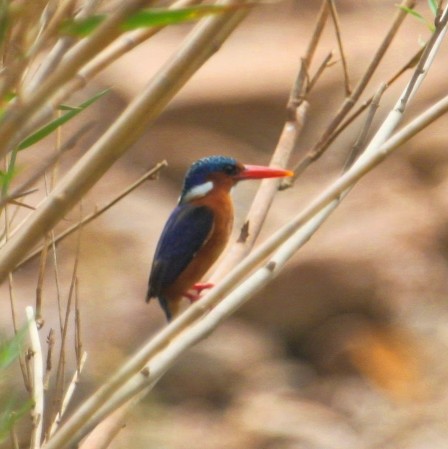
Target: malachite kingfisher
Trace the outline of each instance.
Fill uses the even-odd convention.
[[[291,171],[261,166],[245,165],[230,157],[220,156],[211,156],[195,161],[187,172],[178,204],[171,214],[164,228],[156,249],[149,279],[147,302],[153,297],[158,299],[168,321],[178,313],[181,299],[185,297],[193,301],[198,299],[201,290],[213,286],[210,284],[197,284],[224,250],[232,231],[233,219],[233,207],[229,191],[240,180],[285,177],[294,175]],[[196,290],[198,295],[190,294],[191,289]]]

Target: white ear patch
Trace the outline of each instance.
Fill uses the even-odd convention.
[[[209,181],[194,187],[188,191],[183,200],[186,201],[191,201],[191,200],[200,198],[204,196],[212,190],[214,186],[212,181]]]

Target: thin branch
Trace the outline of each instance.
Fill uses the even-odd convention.
[[[340,28],[339,18],[334,0],[328,0],[330,7],[331,16],[334,24],[335,30],[339,51],[341,57],[343,70],[345,93],[348,97],[351,93],[350,81],[347,62],[343,46]]]
[[[50,427],[48,434],[50,438],[58,428],[75,391],[76,387],[79,382],[81,374],[85,364],[87,358],[87,354],[85,351],[80,358],[79,365],[74,374],[67,388],[61,407],[56,416]]]
[[[42,63],[34,75],[29,82],[25,81],[24,84],[25,92],[28,93],[33,92],[56,68],[68,50],[76,40],[70,36],[65,36],[60,38],[48,55],[42,62]],[[86,17],[95,11],[98,1],[96,0],[92,1],[90,0],[82,2],[81,11],[75,16],[78,18]],[[42,43],[45,40],[41,39]]]
[[[373,96],[372,96],[363,103],[363,104],[343,121],[340,125],[332,134],[328,139],[326,146],[331,145],[342,132],[359,116],[362,112],[368,108],[373,100]],[[390,78],[385,84],[388,86],[390,86],[403,75],[407,71],[415,67],[421,58],[421,57],[425,48],[421,48],[416,54],[412,56],[410,60]]]
[[[328,16],[328,7],[327,0],[323,0],[317,19],[315,27],[304,56],[301,61],[299,70],[291,90],[286,108],[287,117],[269,165],[280,167],[287,166],[304,124],[308,104],[305,100],[306,96],[310,89],[307,76],[308,68],[311,64]],[[279,180],[263,180],[253,201],[238,238],[228,250],[211,277],[211,281],[218,280],[250,252],[254,245],[280,184]]]
[[[75,287],[75,352],[78,372],[81,370],[82,358],[84,353],[83,348],[82,342],[81,323],[81,319],[79,303],[79,282],[76,278]]]
[[[326,68],[330,67],[330,62],[333,57],[333,53],[331,50],[323,60],[316,71],[316,72],[310,80],[307,87],[307,93],[309,93],[313,88],[319,79]]]
[[[135,406],[147,393],[145,390],[116,410],[114,410],[106,420],[102,420],[93,430],[89,432],[86,438],[82,442],[79,449],[107,449],[118,433],[124,426],[130,412]]]
[[[34,313],[34,312],[31,306],[26,307],[26,312],[28,323],[28,328],[32,353],[33,363],[33,388],[32,393],[34,405],[33,412],[33,427],[31,441],[31,449],[39,449],[41,444],[44,410],[44,392],[43,383],[44,377],[42,353],[39,335]]]
[[[308,80],[308,68],[310,67],[319,42],[323,32],[328,17],[329,11],[327,0],[323,0],[317,18],[313,33],[308,45],[304,56],[301,60],[300,70],[294,85],[293,90],[290,94],[290,99],[297,99],[297,104],[291,105],[295,108],[299,106],[301,101],[310,90],[307,84]]]
[[[214,273],[211,279],[212,282],[219,280],[227,272],[244,258],[251,251],[260,232],[276,193],[280,184],[280,180],[263,180],[253,201],[241,232],[240,236],[227,252],[224,259]],[[285,124],[270,163],[271,166],[280,167],[286,167],[301,132],[306,114],[308,103],[303,101],[300,106],[296,111],[294,119],[290,118]]]
[[[219,47],[238,24],[249,12],[249,8],[240,8],[228,12],[201,20],[174,56],[160,70],[146,88],[132,102],[109,129],[71,169],[44,203],[27,221],[18,232],[4,245],[0,258],[0,283],[25,256],[29,249],[39,242],[42,236],[49,232],[104,174],[109,168],[129,147],[141,134],[147,125],[156,118],[164,107],[193,74]],[[235,0],[228,0],[229,5],[233,5]]]
[[[62,146],[59,151],[48,158],[44,162],[40,167],[34,169],[30,177],[14,189],[0,200],[0,209],[12,199],[19,198],[28,193],[26,190],[41,178],[48,169],[58,162],[65,152],[72,149],[78,144],[80,139],[89,131],[93,128],[94,124],[91,122],[84,125],[69,138]],[[35,190],[28,192],[31,193],[35,191]]]
[[[124,34],[98,54],[67,81],[67,83],[58,91],[53,92],[53,95],[34,117],[25,125],[21,129],[13,143],[17,144],[20,140],[40,126],[53,115],[55,109],[77,91],[86,86],[87,83],[97,75],[121,56],[147,40],[166,27],[161,26],[136,31]],[[183,7],[198,3],[198,0],[178,0],[169,7],[174,9]],[[10,144],[9,149],[15,145]]]
[[[278,231],[276,232],[226,276],[219,284],[151,340],[90,398],[75,413],[48,444],[47,449],[54,449],[63,444],[68,444],[77,435],[81,435],[83,426],[92,427],[92,418],[99,419],[102,412],[118,397],[124,402],[128,399],[124,393],[146,387],[158,379],[172,362],[182,349],[195,342],[197,337],[191,329],[195,329],[211,315],[216,318],[218,307],[214,308],[206,318],[191,326],[195,321],[212,307],[226,294],[237,286],[239,282],[273,251],[286,241],[299,229],[333,202],[338,199],[371,169],[378,164],[390,153],[448,111],[448,95],[431,107],[385,143],[384,140],[395,127],[398,122],[394,114],[389,114],[386,121],[392,121],[394,126],[383,125],[361,158],[306,208]],[[273,271],[276,265],[268,264],[266,268]],[[154,357],[148,368],[141,369]],[[160,361],[154,370],[154,360]],[[206,327],[204,334],[211,329]],[[428,58],[428,65],[433,61]],[[189,325],[190,330],[184,331]],[[160,353],[163,348],[167,349]]]
[[[51,242],[49,240],[48,235],[45,239],[49,243],[44,246],[44,249],[41,254],[39,265],[37,286],[36,287],[36,320],[38,323],[38,327],[41,328],[43,324],[42,309],[42,304],[43,286],[45,275],[46,266],[48,253],[48,246]]]
[[[0,155],[4,155],[8,150],[10,142],[14,139],[15,133],[26,125],[32,116],[47,100],[53,96],[58,89],[75,76],[78,70],[115,39],[120,35],[120,24],[131,14],[148,2],[144,0],[129,0],[120,3],[115,11],[90,35],[78,43],[65,57],[63,61],[53,73],[44,82],[38,89],[19,102],[14,103],[10,109],[5,112],[0,123],[0,140],[2,144]]]
[[[294,168],[295,175],[293,179],[286,180],[282,182],[282,187],[288,187],[307,169],[309,165],[319,158],[325,151],[328,147],[328,140],[333,133],[337,128],[360,97],[378,66],[396,34],[407,14],[403,9],[399,8],[390,28],[364,74],[349,97],[345,98],[342,104],[334,117],[327,126],[318,141],[314,146]],[[415,5],[415,0],[403,0],[400,5],[411,9]]]
[[[79,222],[70,227],[57,236],[55,236],[51,244],[57,244],[67,237],[75,232],[81,227],[86,225],[97,218],[108,210],[149,179],[154,179],[161,170],[168,165],[166,161],[162,161],[149,170],[137,180],[121,192],[104,206],[90,214],[86,216]],[[37,249],[27,256],[16,268],[19,268],[34,258],[43,251],[44,245]]]
[[[65,440],[74,442],[78,441],[111,412],[124,404],[137,394],[148,391],[170,367],[184,351],[212,332],[221,322],[235,311],[275,276],[286,262],[312,235],[340,202],[348,190],[367,173],[379,164],[387,156],[442,115],[448,113],[448,96],[446,96],[379,147],[370,147],[354,165],[323,192],[305,209],[273,235],[245,259],[217,285],[199,301],[194,304],[149,342],[106,384],[80,408],[66,425],[70,427],[86,408],[96,404],[94,417],[82,427],[78,427],[76,437]],[[239,286],[234,287],[275,249],[278,249],[274,256]],[[116,391],[105,400],[103,393],[113,385]],[[47,449],[56,448],[58,442],[50,441]],[[209,312],[200,320],[195,320],[199,314],[203,314]],[[218,303],[221,297],[233,290],[225,299]],[[126,381],[118,387],[117,382],[119,378]],[[146,363],[142,363],[143,353],[147,356]],[[64,425],[59,432],[66,430]],[[186,327],[187,321],[191,325]]]
[[[47,390],[48,388],[50,378],[52,370],[52,358],[53,352],[55,345],[55,341],[54,330],[50,329],[47,339],[48,350],[47,351],[46,366],[44,380],[44,389]]]
[[[415,74],[410,83],[408,84],[407,89],[401,101],[400,111],[403,112],[408,102],[416,91],[419,84],[424,78],[426,74],[425,72],[427,64],[427,61],[431,59],[437,50],[446,32],[446,25],[448,22],[448,13],[445,11],[438,19],[436,28],[424,50],[416,69]]]
[[[75,295],[75,288],[79,263],[80,248],[81,242],[82,226],[78,231],[76,250],[71,282],[67,302],[62,332],[60,347],[59,360],[56,377],[55,398],[53,401],[53,406],[50,423],[52,427],[55,421],[58,421],[57,417],[58,415],[62,416],[63,399],[65,366],[66,357],[65,356],[66,342],[72,303]],[[50,433],[47,430],[47,435]],[[82,214],[82,207],[80,213]]]
[[[379,106],[380,100],[383,94],[387,88],[387,84],[382,84],[373,97],[369,110],[368,114],[355,142],[344,165],[343,172],[350,168],[360,153],[366,142],[368,133],[370,129],[375,115]]]

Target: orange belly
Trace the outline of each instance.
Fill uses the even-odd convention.
[[[182,297],[193,285],[200,281],[210,268],[217,260],[225,248],[229,239],[232,230],[233,220],[233,207],[228,193],[223,195],[218,192],[191,202],[200,205],[205,205],[211,208],[214,212],[214,223],[209,238],[196,254],[192,261],[171,286],[165,289],[163,293],[165,297],[170,303],[170,308],[175,316]]]

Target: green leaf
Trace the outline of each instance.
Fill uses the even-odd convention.
[[[73,36],[83,37],[87,36],[93,32],[107,17],[106,15],[97,15],[89,17],[82,19],[70,19],[62,23],[60,30],[62,34]]]
[[[13,150],[12,155],[10,161],[10,167],[6,172],[2,171],[0,171],[0,183],[2,194],[5,194],[12,180],[17,173],[17,169],[15,168],[15,164],[16,154],[17,150]]]
[[[7,437],[9,436],[11,429],[18,420],[27,413],[28,413],[32,406],[32,401],[28,400],[18,405],[16,403],[11,393],[3,391],[2,393],[6,393],[6,397],[0,397],[1,404],[0,415],[0,443]],[[9,339],[3,339],[0,335],[0,382],[4,376],[4,371],[12,362],[18,358],[22,349],[24,339],[27,332],[27,327],[24,327],[13,337]]]
[[[26,328],[24,328],[13,337],[13,338],[1,341],[0,342],[0,370],[4,369],[10,365],[13,361],[19,357],[23,343],[24,337],[26,333]]]
[[[16,407],[15,401],[9,400],[6,406],[2,406],[2,410],[0,413],[0,442],[1,442],[8,437],[12,428],[16,422],[31,410],[32,405],[32,401],[28,400]]]
[[[421,14],[414,10],[414,9],[399,5],[398,7],[410,15],[414,16],[416,19],[423,23],[428,27],[431,32],[434,32],[435,28],[433,24],[424,18]]]
[[[247,3],[240,5],[200,5],[189,7],[174,9],[158,8],[144,9],[132,15],[123,22],[122,29],[125,31],[141,28],[164,26],[197,20],[207,15],[213,14],[217,14],[243,7],[248,7]],[[84,19],[68,20],[64,22],[61,28],[61,33],[82,37],[89,35],[108,17],[105,15],[96,15]]]
[[[438,3],[437,0],[428,0],[428,5],[434,16],[438,15],[437,14],[438,7]]]
[[[123,24],[123,29],[128,30],[150,27],[163,26],[187,22],[197,20],[207,15],[223,13],[231,9],[235,9],[235,6],[215,5],[199,5],[197,6],[178,9],[145,9],[129,17]]]
[[[108,88],[98,93],[88,100],[83,103],[77,107],[62,106],[63,110],[69,111],[66,113],[40,128],[37,131],[26,138],[18,145],[18,149],[21,150],[25,149],[36,143],[46,137],[58,128],[63,125],[97,101],[100,98],[108,92]]]

